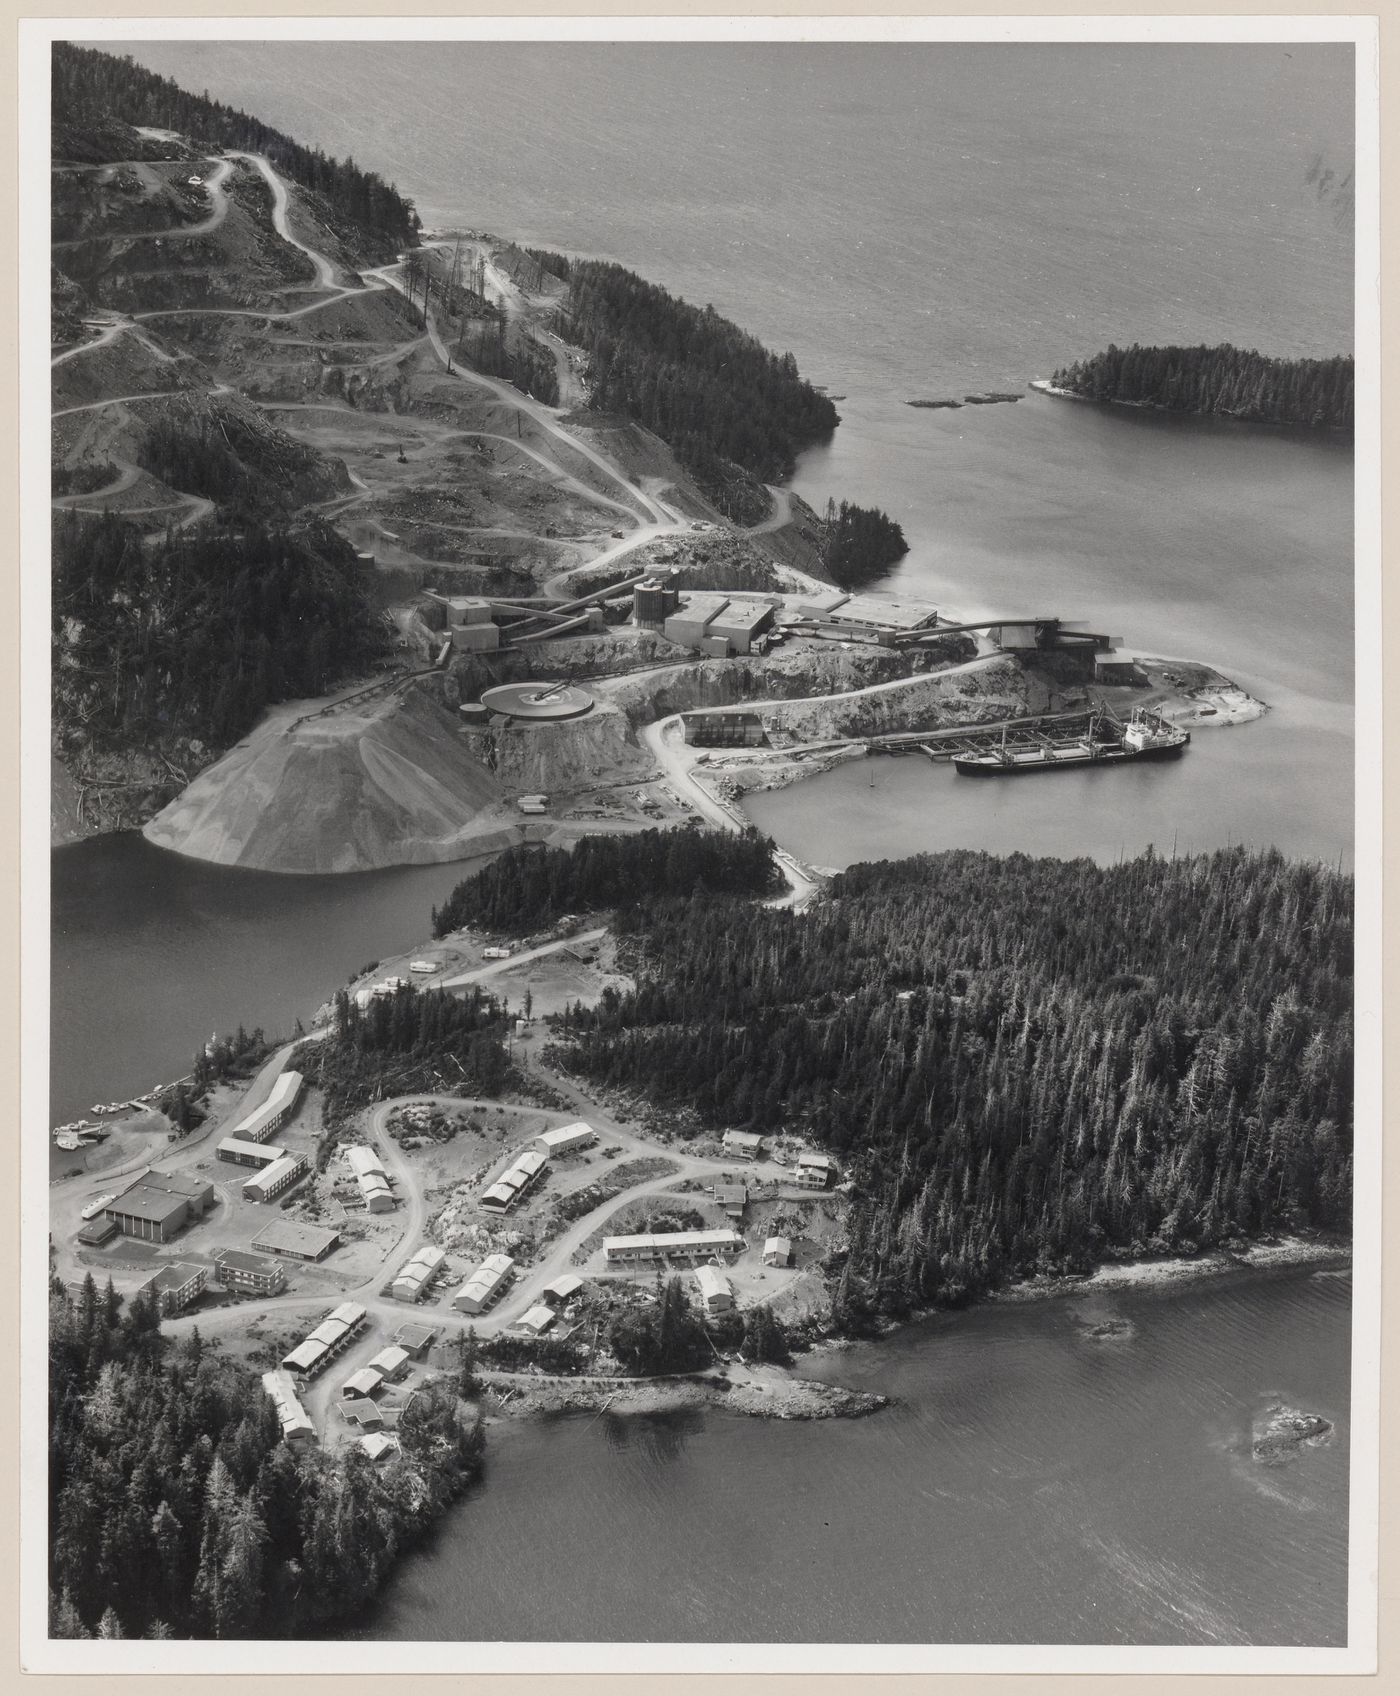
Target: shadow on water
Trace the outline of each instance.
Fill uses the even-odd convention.
[[[603,1414],[600,1422],[609,1450],[632,1450],[652,1461],[672,1461],[678,1458],[703,1428],[705,1421],[703,1412],[696,1409],[683,1409],[657,1413]]]

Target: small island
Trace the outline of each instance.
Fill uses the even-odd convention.
[[[1354,360],[1350,355],[1323,359],[1279,359],[1224,344],[1213,346],[1143,346],[1135,343],[1126,349],[1113,345],[1090,358],[1056,370],[1049,382],[1037,381],[1031,386],[1045,393],[1186,413],[1331,431],[1352,435],[1354,410]]]

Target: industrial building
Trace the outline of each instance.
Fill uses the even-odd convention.
[[[209,1271],[207,1266],[193,1263],[175,1262],[162,1267],[139,1287],[138,1294],[155,1298],[160,1314],[167,1316],[181,1312],[195,1301],[206,1287]]]
[[[906,634],[930,628],[937,623],[937,609],[927,603],[895,600],[873,595],[853,595],[837,591],[805,597],[795,606],[794,615],[797,619],[829,628],[831,634],[876,637],[886,633]]]
[[[289,1189],[301,1176],[306,1169],[306,1161],[300,1153],[285,1152],[257,1175],[244,1181],[242,1191],[244,1199],[259,1204],[272,1201]]]
[[[792,1256],[792,1244],[790,1239],[782,1236],[772,1236],[765,1241],[762,1258],[765,1265],[784,1268],[790,1264]]]
[[[773,626],[776,609],[771,602],[754,598],[732,598],[723,594],[701,593],[686,596],[681,605],[664,620],[663,631],[668,640],[717,657],[750,654],[757,638]]]
[[[420,1249],[404,1266],[395,1277],[389,1290],[394,1299],[410,1303],[418,1301],[446,1260],[444,1251],[431,1243]]]
[[[541,1291],[542,1300],[557,1308],[561,1308],[584,1288],[584,1280],[576,1274],[565,1273],[556,1278]]]
[[[223,1248],[216,1251],[214,1257],[214,1273],[216,1280],[226,1287],[257,1294],[272,1295],[280,1292],[287,1285],[284,1268],[275,1261],[237,1249]]]
[[[539,1179],[547,1166],[546,1156],[537,1150],[526,1150],[482,1195],[480,1204],[484,1209],[501,1213],[509,1211]]]
[[[381,1351],[368,1364],[369,1368],[378,1372],[385,1383],[392,1383],[402,1376],[411,1364],[411,1357],[408,1350],[402,1346],[390,1345]]]
[[[386,1171],[377,1153],[366,1145],[355,1145],[344,1149],[345,1159],[359,1187],[366,1210],[371,1213],[391,1212],[396,1204]]]
[[[232,1163],[257,1167],[266,1167],[281,1159],[287,1153],[281,1146],[247,1140],[230,1135],[222,1140],[215,1146],[218,1159]]]
[[[103,1213],[99,1216],[84,1223],[76,1235],[76,1241],[84,1246],[97,1247],[104,1246],[121,1232],[115,1220]]]
[[[413,1360],[423,1359],[427,1354],[436,1333],[436,1327],[418,1323],[407,1323],[399,1328],[394,1337],[394,1344],[401,1349]]]
[[[307,1376],[317,1374],[342,1353],[367,1324],[367,1311],[355,1303],[342,1303],[315,1328],[305,1340],[283,1358],[282,1365],[286,1370]]]
[[[289,1070],[281,1073],[276,1080],[266,1102],[238,1123],[229,1134],[234,1138],[251,1142],[264,1142],[293,1115],[300,1101],[305,1081],[299,1072]]]
[[[684,741],[687,745],[707,747],[763,746],[767,739],[763,722],[759,714],[748,712],[696,711],[681,714]]]
[[[645,628],[660,629],[668,618],[676,611],[679,604],[679,592],[675,586],[673,574],[658,574],[635,585],[633,592],[633,620],[637,625]]]
[[[597,1134],[591,1125],[581,1120],[557,1128],[544,1131],[535,1141],[546,1158],[561,1154],[574,1153],[597,1142]]]
[[[830,1156],[803,1151],[797,1158],[794,1176],[796,1183],[801,1187],[815,1189],[826,1189],[833,1169]]]
[[[544,1304],[537,1304],[529,1309],[517,1322],[517,1328],[529,1335],[538,1337],[548,1330],[555,1322],[557,1316],[554,1309]]]
[[[664,633],[667,639],[683,646],[698,648],[710,621],[719,614],[728,603],[728,595],[712,593],[692,593],[686,595],[680,605],[664,622]]]
[[[284,1440],[293,1443],[316,1439],[316,1431],[300,1400],[293,1380],[286,1370],[274,1370],[263,1374],[261,1380],[264,1390],[275,1405]]]
[[[741,1252],[746,1245],[742,1236],[732,1229],[638,1234],[604,1238],[605,1258],[611,1262],[641,1261],[671,1257],[700,1257]]]
[[[252,1246],[272,1254],[309,1262],[318,1262],[324,1259],[339,1245],[340,1233],[334,1229],[306,1224],[284,1217],[278,1217],[265,1226],[252,1240]]]
[[[512,1275],[515,1263],[511,1257],[498,1253],[489,1256],[466,1280],[453,1298],[453,1306],[460,1311],[478,1315],[499,1295]]]
[[[708,1315],[726,1311],[734,1306],[733,1290],[727,1278],[711,1266],[700,1266],[695,1275],[702,1305]]]
[[[739,1159],[749,1161],[758,1160],[762,1151],[762,1137],[758,1134],[735,1131],[727,1131],[723,1134],[722,1143],[725,1153]]]
[[[1144,686],[1151,680],[1141,669],[1132,656],[1116,649],[1106,651],[1098,651],[1093,654],[1094,682],[1106,686]]]

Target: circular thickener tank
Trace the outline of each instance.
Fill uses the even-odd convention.
[[[557,721],[577,717],[588,712],[593,704],[592,698],[582,689],[565,683],[554,684],[533,681],[502,685],[483,691],[481,704],[494,712],[529,721]]]

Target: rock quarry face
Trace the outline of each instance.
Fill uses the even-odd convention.
[[[636,780],[650,772],[651,762],[640,749],[625,715],[611,703],[600,701],[583,717],[557,722],[533,723],[513,722],[494,732],[496,777],[508,796],[530,791],[548,794],[578,790],[601,779]]]
[[[298,705],[272,713],[246,739],[208,769],[145,827],[144,835],[159,846],[217,863],[284,872],[327,873],[448,860],[506,845],[517,839],[497,778],[472,755],[450,712],[421,687],[405,696],[296,723]]]

